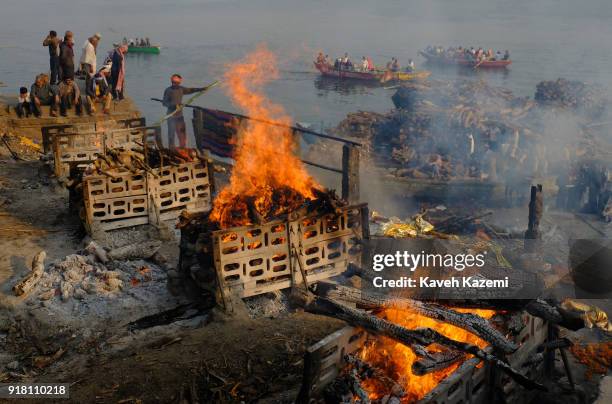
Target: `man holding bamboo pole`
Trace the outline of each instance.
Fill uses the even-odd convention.
[[[175,136],[178,138],[180,148],[186,148],[187,138],[186,127],[182,110],[183,107],[182,100],[183,95],[204,91],[207,87],[199,88],[188,88],[182,86],[182,77],[178,74],[171,75],[171,86],[167,88],[164,92],[162,103],[167,109],[168,119],[167,118],[168,128],[168,148],[174,148]]]

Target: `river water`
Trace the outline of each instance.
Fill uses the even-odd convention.
[[[314,56],[320,49],[333,57],[348,51],[356,61],[363,55],[371,56],[377,64],[383,64],[393,55],[403,63],[412,57],[418,64],[423,62],[416,52],[429,44],[477,46],[511,51],[513,64],[507,72],[462,72],[468,78],[482,78],[510,88],[518,95],[533,96],[537,82],[562,76],[607,85],[612,84],[612,3],[605,0],[570,1],[566,0],[480,0],[470,1],[440,0],[405,1],[322,0],[174,0],[78,0],[22,0],[3,2],[0,14],[0,80],[8,86],[1,90],[14,94],[21,85],[30,85],[35,75],[48,69],[48,52],[40,44],[50,28],[61,34],[68,29],[75,32],[78,59],[81,45],[94,31],[103,33],[98,58],[124,37],[147,37],[163,46],[161,55],[127,55],[127,91],[151,123],[163,114],[162,106],[148,99],[161,96],[171,73],[183,74],[185,86],[198,86],[220,78],[226,64],[241,57],[259,43],[265,43],[278,54],[281,78],[268,86],[268,94],[274,101],[282,104],[296,121],[311,123],[317,129],[333,126],[348,113],[360,110],[385,111],[392,108],[391,91],[378,87],[347,85],[319,78],[311,63]],[[223,109],[236,110],[221,89],[217,88],[196,101],[200,105]],[[433,77],[448,77],[458,73],[454,70],[434,71]]]

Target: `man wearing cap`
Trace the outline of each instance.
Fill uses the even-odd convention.
[[[188,88],[182,86],[182,77],[178,74],[173,74],[171,77],[171,86],[165,89],[162,103],[167,109],[167,114],[173,114],[168,120],[168,148],[174,148],[174,140],[176,135],[178,138],[180,148],[185,148],[187,141],[186,127],[182,111],[182,99],[183,95],[190,94],[205,90],[202,88]]]
[[[89,88],[92,84],[92,80],[97,71],[96,54],[96,50],[101,37],[101,36],[98,32],[86,40],[83,46],[82,53],[80,61],[80,66],[82,70],[86,75],[86,87]]]

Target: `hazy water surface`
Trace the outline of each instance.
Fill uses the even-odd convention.
[[[482,77],[508,87],[520,95],[532,96],[538,81],[563,76],[607,85],[611,82],[612,40],[612,3],[602,0],[578,2],[566,0],[518,1],[496,0],[459,1],[451,0],[410,1],[314,0],[220,0],[216,1],[178,0],[171,2],[159,0],[52,0],[46,1],[23,0],[16,2],[3,2],[0,17],[0,80],[6,84],[5,92],[16,92],[19,86],[30,84],[37,73],[48,69],[48,53],[40,44],[50,28],[62,33],[68,29],[75,32],[78,58],[81,45],[89,35],[99,30],[103,35],[99,56],[124,37],[148,36],[163,46],[161,55],[129,55],[127,69],[127,91],[135,100],[151,123],[163,113],[160,106],[148,99],[161,96],[171,73],[180,72],[185,78],[185,85],[200,85],[221,77],[225,64],[240,57],[263,41],[279,55],[282,77],[268,87],[269,96],[277,102],[283,104],[296,121],[311,122],[316,128],[333,126],[348,113],[358,110],[384,111],[391,108],[390,90],[374,87],[340,85],[336,82],[320,79],[312,67],[312,56],[320,49],[333,56],[348,51],[356,61],[363,55],[372,56],[377,63],[384,64],[390,56],[397,56],[403,63],[411,57],[421,64],[417,51],[429,44],[479,46],[510,50],[514,63],[508,72],[461,73],[469,77]],[[233,108],[222,90],[218,88],[197,101],[202,105],[225,109]],[[434,78],[457,74],[454,70],[434,71]]]

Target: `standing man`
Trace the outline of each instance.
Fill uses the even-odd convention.
[[[75,72],[74,65],[74,52],[73,48],[74,44],[73,37],[73,33],[70,31],[66,31],[64,38],[60,45],[59,66],[59,80],[63,79],[64,75],[74,77]]]
[[[43,40],[43,46],[48,47],[50,59],[50,84],[55,85],[59,80],[59,71],[60,39],[57,35],[57,32],[52,30],[47,37]]]
[[[112,95],[113,99],[123,100],[124,98],[125,65],[125,54],[128,49],[128,45],[121,45],[115,49],[112,55],[111,75],[112,91]]]
[[[185,148],[187,141],[186,127],[182,111],[182,96],[202,91],[206,88],[188,88],[182,86],[182,77],[178,74],[173,74],[171,77],[171,86],[165,89],[162,103],[167,109],[167,114],[175,113],[168,119],[168,148],[174,148],[174,144],[175,134],[178,138],[180,148]]]
[[[101,38],[101,34],[97,33],[92,36],[88,38],[85,42],[83,46],[82,53],[80,60],[80,66],[82,70],[85,74],[86,80],[85,84],[87,89],[92,86],[93,78],[97,71],[96,52],[97,46]]]

